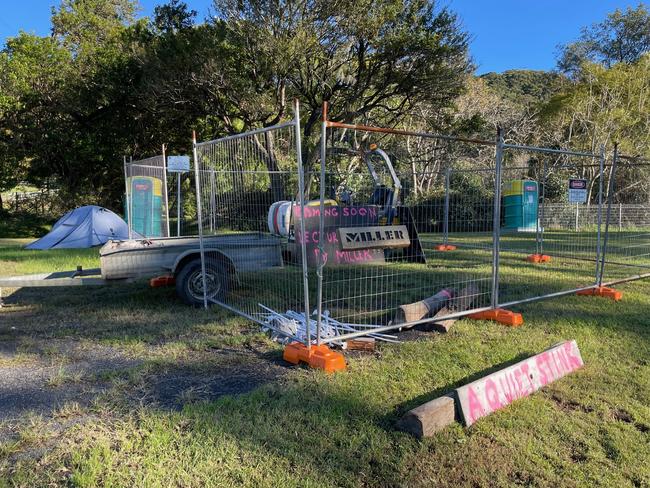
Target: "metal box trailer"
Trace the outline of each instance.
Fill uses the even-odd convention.
[[[177,293],[185,303],[196,306],[203,305],[203,282],[201,272],[200,245],[198,237],[175,237],[122,241],[110,241],[100,248],[101,268],[97,269],[61,272],[0,278],[0,288],[42,287],[59,286],[102,285],[122,283],[141,278],[149,278],[161,275],[172,275],[175,279]],[[242,233],[204,237],[204,253],[212,259],[207,260],[206,281],[208,298],[222,299],[237,279],[237,273],[283,266],[281,243],[281,238],[259,233]]]

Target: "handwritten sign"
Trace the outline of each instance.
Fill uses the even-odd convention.
[[[508,405],[518,399],[529,395],[544,386],[570,373],[583,366],[583,362],[576,341],[566,341],[550,348],[541,353],[461,387],[456,390],[460,405],[463,418],[467,426],[473,424],[476,420]]]
[[[343,249],[337,230],[342,227],[358,227],[378,225],[378,214],[379,208],[375,206],[324,206],[323,259],[326,266],[357,264],[381,263],[385,262],[383,249]],[[293,217],[296,241],[299,250],[303,240],[306,246],[308,266],[313,267],[319,264],[320,258],[320,252],[319,247],[321,240],[319,229],[321,212],[318,206],[304,208],[305,232],[301,235],[300,228],[301,209],[297,205],[293,209]]]
[[[342,249],[372,249],[401,248],[408,247],[410,243],[408,231],[406,225],[392,225],[388,226],[376,226],[354,227],[339,228],[338,233]]]
[[[587,199],[587,185],[588,183],[586,179],[570,178],[569,181],[569,186],[568,201],[571,203],[585,203]]]

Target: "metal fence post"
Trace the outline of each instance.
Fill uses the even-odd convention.
[[[611,216],[614,186],[618,156],[618,144],[615,143],[614,147],[611,172],[608,187],[608,193],[607,198],[608,202],[605,224],[605,230],[603,244],[601,254],[601,261],[600,270],[598,278],[598,286],[602,286],[604,271],[607,249],[609,234],[609,227]]]
[[[623,231],[622,230],[622,203],[619,203],[619,217],[618,221],[619,225],[619,232]]]
[[[198,225],[199,242],[201,262],[204,308],[208,309],[207,292],[207,284],[205,260],[205,253],[203,232],[202,225],[202,213],[201,190],[197,148],[196,134],[193,130],[193,153],[195,176],[197,213]]]
[[[305,345],[309,350],[311,347],[311,337],[309,295],[309,286],[307,256],[305,237],[305,185],[304,170],[302,158],[299,103],[296,98],[294,101],[294,122],[296,142],[296,151],[298,171],[299,201],[301,219],[300,220],[300,237],[302,260],[302,271],[303,277],[304,299],[305,322],[306,332]]]
[[[321,136],[320,147],[320,178],[319,207],[320,211],[319,222],[319,242],[318,246],[319,252],[319,259],[317,273],[317,344],[321,345],[322,313],[323,287],[324,249],[324,212],[326,167],[327,121],[327,102],[324,102],[322,112]]]
[[[604,175],[605,151],[604,146],[601,145],[600,150],[599,180],[598,206],[597,213],[597,232],[596,255],[595,285],[599,283],[600,269],[601,243],[602,208],[603,199]]]
[[[497,141],[495,155],[495,180],[494,197],[493,220],[493,245],[492,268],[492,284],[491,307],[494,309],[498,308],[499,298],[499,281],[500,237],[501,203],[501,171],[503,156],[503,149],[504,142],[502,129],[500,127],[497,132]]]
[[[182,198],[181,193],[181,180],[183,173],[181,172],[177,172],[177,237],[181,235],[181,216],[182,212],[181,199]]]
[[[445,175],[445,198],[444,211],[443,234],[443,243],[446,247],[449,243],[448,241],[449,225],[449,218],[450,196],[450,184],[451,168],[447,167]]]
[[[167,177],[167,165],[166,150],[166,146],[164,143],[162,146],[163,172],[164,199],[166,222],[166,237],[170,237],[169,212],[168,198]]]
[[[547,162],[545,158],[543,164],[542,174],[541,197],[538,202],[536,220],[536,246],[537,254],[543,255],[543,236],[544,230],[542,225],[544,221],[545,207],[545,194],[547,167]],[[541,212],[540,207],[539,202],[541,202]]]
[[[127,167],[126,156],[124,156],[123,161],[125,180],[125,188],[126,192],[125,199],[126,197],[125,207],[125,211],[127,219],[128,229],[128,234],[129,240],[132,239],[132,228],[131,205],[131,201],[129,189],[130,183],[129,185],[129,180]]]

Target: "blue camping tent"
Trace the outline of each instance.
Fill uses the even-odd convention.
[[[69,212],[56,222],[48,234],[26,246],[26,249],[37,250],[71,248],[88,248],[106,243],[109,239],[120,240],[128,239],[128,226],[124,220],[110,210],[97,206],[83,206]]]

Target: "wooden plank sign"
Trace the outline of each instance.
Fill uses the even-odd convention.
[[[338,229],[340,245],[343,250],[375,249],[398,248],[408,247],[411,243],[406,225],[387,225],[384,226],[344,227]]]
[[[467,426],[473,424],[476,420],[510,404],[515,400],[529,395],[545,385],[562,377],[583,366],[583,362],[576,341],[572,340],[561,343],[550,348],[543,352],[461,387],[456,390],[463,419]]]

